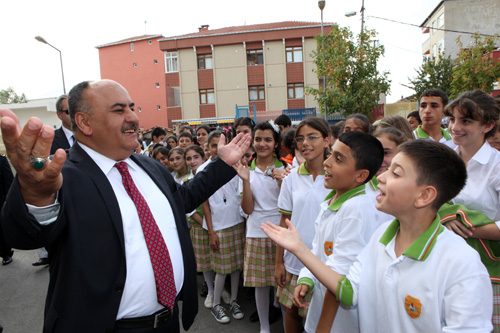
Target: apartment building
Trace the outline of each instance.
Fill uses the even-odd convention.
[[[164,53],[164,80],[168,123],[169,127],[183,119],[195,125],[207,119],[221,120],[234,118],[237,106],[249,106],[259,112],[274,112],[286,109],[299,109],[319,107],[314,97],[305,94],[305,86],[318,87],[319,82],[311,54],[317,47],[314,37],[321,33],[321,23],[289,21],[285,22],[231,27],[211,30],[208,25],[201,26],[198,32],[179,36],[159,38],[159,47]],[[329,33],[332,23],[324,24],[324,34]]]
[[[457,57],[459,49],[456,40],[459,35],[464,46],[472,40],[470,34],[465,34],[460,32],[479,32],[483,34],[492,35],[500,33],[500,0],[443,0],[438,3],[421,25],[424,34],[429,34],[429,38],[422,44],[422,52],[424,56],[430,57],[434,58],[442,52],[453,59]]]

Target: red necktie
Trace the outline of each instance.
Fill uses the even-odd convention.
[[[176,296],[176,290],[172,264],[166,244],[156,222],[146,201],[137,188],[128,170],[127,164],[123,161],[115,164],[122,177],[122,181],[125,188],[135,205],[137,210],[149,253],[155,277],[158,301],[162,305],[169,309],[173,309]]]

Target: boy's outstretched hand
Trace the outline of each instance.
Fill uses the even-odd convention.
[[[309,250],[302,241],[298,232],[289,219],[286,219],[286,223],[288,227],[288,229],[275,225],[271,222],[263,223],[261,224],[261,228],[268,236],[270,238],[280,246],[295,254],[304,249]]]

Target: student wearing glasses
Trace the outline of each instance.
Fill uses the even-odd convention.
[[[307,246],[311,248],[315,233],[314,221],[321,208],[321,204],[330,191],[324,187],[324,162],[328,153],[330,138],[330,129],[328,123],[323,119],[315,117],[308,117],[299,124],[295,133],[296,148],[302,155],[305,160],[299,167],[294,169],[283,181],[278,201],[278,210],[281,214],[280,225],[286,228],[286,219],[290,219],[292,224],[296,227]],[[282,305],[282,310],[286,306],[285,321],[285,329],[287,333],[294,332],[301,332],[302,320],[307,316],[307,306],[300,309],[293,305],[293,295],[297,282],[298,275],[304,266],[291,252],[286,251],[278,245],[276,255],[275,276],[278,287],[277,297]],[[305,300],[306,306],[312,295],[310,293]]]

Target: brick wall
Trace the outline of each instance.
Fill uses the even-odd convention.
[[[288,99],[288,109],[300,109],[305,108],[305,99]]]
[[[286,64],[287,74],[287,83],[303,83],[304,81],[303,63],[288,63]]]
[[[216,116],[215,107],[215,105],[211,104],[209,105],[200,105],[200,118],[211,118]]]
[[[247,66],[248,84],[248,86],[258,86],[265,85],[264,76],[264,66],[262,65],[255,65],[253,66]]]
[[[213,89],[214,87],[213,70],[211,69],[208,69],[204,70],[198,70],[198,85],[199,89]]]
[[[256,109],[256,111],[265,111],[266,109],[265,101],[253,101],[248,104],[250,105],[255,105]]]

